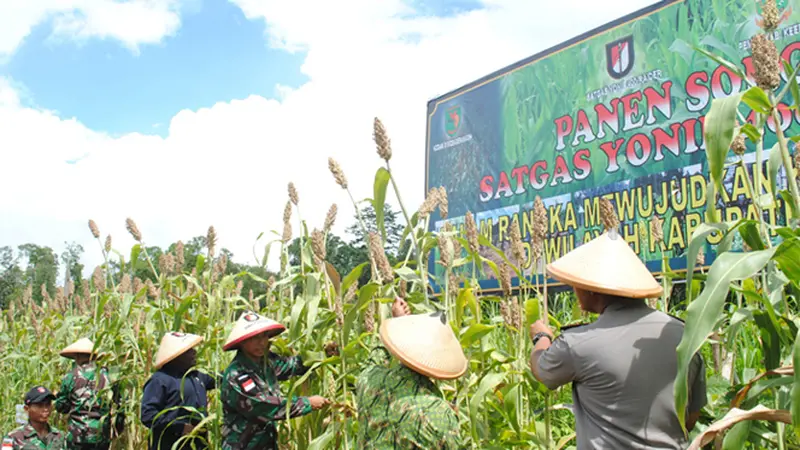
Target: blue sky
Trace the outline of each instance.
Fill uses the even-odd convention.
[[[38,25],[6,66],[0,66],[0,71],[25,85],[37,105],[59,112],[62,117],[78,117],[88,127],[117,135],[130,132],[142,132],[165,135],[170,118],[183,108],[194,109],[213,106],[215,102],[244,98],[252,94],[270,97],[276,96],[275,85],[280,84],[296,88],[307,80],[299,70],[305,55],[301,52],[293,54],[268,48],[262,22],[248,21],[239,8],[225,0],[203,0],[201,6],[193,11],[184,11],[181,27],[174,36],[168,37],[160,44],[143,46],[138,56],[115,41],[91,39],[81,43],[56,41],[48,38],[51,32],[50,21]]]
[[[245,98],[250,95],[277,97],[277,85],[297,88],[309,80],[300,71],[306,53],[302,51],[291,53],[281,49],[270,49],[266,41],[264,22],[247,20],[240,8],[226,0],[198,0],[182,9],[181,25],[174,36],[167,37],[159,44],[142,46],[137,54],[113,40],[90,39],[78,43],[51,38],[52,19],[38,24],[5,66],[0,65],[0,76],[7,76],[23,84],[30,94],[35,105],[58,112],[62,117],[77,117],[88,127],[115,135],[137,132],[166,136],[170,119],[180,110],[210,107],[219,101]],[[449,17],[480,8],[482,4],[475,0],[440,0],[429,2],[414,0],[409,3],[419,16]]]
[[[260,255],[267,238],[253,244],[257,235],[281,230],[287,183],[294,182],[300,194],[303,217],[310,229],[321,224],[332,202],[338,204],[342,215],[333,231],[341,235],[352,220],[351,198],[334,184],[326,162],[332,156],[346,172],[354,198],[371,197],[375,171],[381,164],[372,140],[372,121],[378,116],[390,132],[393,147],[392,170],[409,208],[413,210],[423,201],[425,113],[428,100],[562,41],[649,4],[655,0],[615,0],[614,6],[594,0],[555,2],[538,0],[167,0],[0,0],[0,167],[9,168],[0,179],[0,191],[15,193],[0,197],[0,246],[34,242],[61,251],[65,242],[77,242],[85,247],[87,271],[102,261],[85,223],[93,218],[124,255],[133,243],[124,226],[126,218],[134,218],[149,245],[163,246],[203,234],[213,224],[223,245],[233,252],[235,261],[252,262],[253,250]],[[270,265],[277,264],[277,252],[271,252]],[[397,206],[393,194],[386,199]]]

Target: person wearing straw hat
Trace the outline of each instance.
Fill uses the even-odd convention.
[[[222,450],[278,450],[278,435],[275,421],[306,415],[329,404],[329,400],[320,396],[284,398],[281,394],[278,382],[303,375],[309,370],[299,356],[281,357],[270,351],[270,339],[286,330],[284,325],[248,310],[240,315],[223,347],[225,351],[236,350],[236,355],[223,373],[220,396],[223,405]]]
[[[49,424],[49,418],[53,408],[52,401],[55,397],[53,393],[44,386],[35,386],[28,391],[24,398],[24,408],[28,416],[28,423],[16,429],[3,437],[1,450],[67,450],[65,433]]]
[[[574,403],[573,410],[576,420],[577,448],[684,449],[688,444],[675,409],[673,387],[677,372],[676,348],[681,340],[684,328],[682,321],[648,306],[644,299],[660,297],[663,289],[615,228],[576,248],[547,266],[550,276],[572,287],[583,310],[600,315],[594,323],[562,328],[560,335],[554,339],[551,329],[540,320],[532,324],[530,330],[534,346],[530,358],[531,369],[536,379],[552,390],[571,382]],[[693,358],[688,380],[690,388],[686,426],[691,431],[699,417],[700,409],[707,404],[704,361],[698,352]]]
[[[67,441],[70,449],[81,450],[108,450],[111,439],[111,397],[113,388],[107,367],[99,367],[96,363],[98,355],[91,340],[82,338],[60,351],[62,357],[74,360],[72,369],[64,376],[59,390],[55,396],[55,407],[58,412],[68,415],[68,430]]]
[[[356,382],[356,399],[358,407],[359,426],[357,440],[359,450],[392,448],[452,450],[465,448],[459,429],[458,415],[444,397],[434,380],[451,380],[459,378],[466,372],[468,363],[458,339],[442,312],[411,315],[407,303],[397,297],[392,307],[392,318],[382,321],[379,332],[381,341],[390,355],[394,356],[394,361],[374,364],[362,371]]]
[[[151,430],[149,450],[171,450],[176,442],[181,441],[176,448],[197,450],[207,448],[207,432],[194,429],[207,417],[207,392],[216,388],[217,383],[214,377],[193,369],[196,364],[196,352],[195,347],[203,341],[203,336],[179,332],[169,332],[163,336],[157,353],[154,366],[157,370],[146,383],[143,390],[140,417],[143,424]]]

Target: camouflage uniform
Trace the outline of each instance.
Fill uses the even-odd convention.
[[[111,383],[106,367],[98,369],[94,361],[81,365],[75,364],[73,368],[64,378],[55,400],[55,407],[58,412],[69,415],[67,440],[71,448],[107,448],[110,441],[110,422],[109,418],[110,408],[109,401],[101,397],[103,389],[109,387]]]
[[[450,450],[466,448],[460,434],[458,416],[432,380],[395,361],[388,365],[388,359],[364,369],[355,382],[359,421],[357,447],[362,450],[414,449],[425,450],[431,449]]]
[[[265,357],[263,363],[259,364],[251,360],[242,352],[238,351],[236,356],[223,374],[220,396],[223,403],[224,417],[222,429],[222,450],[278,450],[278,439],[277,428],[274,421],[286,419],[287,399],[281,396],[278,381],[282,381],[294,376],[300,376],[308,371],[299,357],[283,357],[270,353]],[[313,410],[307,397],[292,397],[289,418],[305,415]]]
[[[5,450],[66,450],[66,439],[64,433],[54,427],[50,426],[49,432],[44,439],[40,438],[38,434],[31,424],[29,423],[16,429],[4,437],[0,449]]]

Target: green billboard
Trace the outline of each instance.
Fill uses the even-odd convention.
[[[703,123],[712,99],[725,97],[748,87],[734,72],[695,49],[706,49],[739,66],[752,81],[750,38],[759,32],[760,4],[751,0],[663,1],[489,75],[429,102],[426,139],[426,191],[443,185],[450,201],[448,222],[460,228],[467,210],[475,216],[480,232],[511,259],[508,230],[515,216],[519,220],[527,256],[519,263],[527,277],[541,274],[541,265],[534,264],[529,247],[534,199],[541,197],[549,214],[543,255],[549,262],[604,231],[599,218],[599,200],[604,197],[611,201],[621,222],[619,231],[654,274],[660,273],[664,256],[673,271],[686,270],[685,252],[693,232],[704,220],[708,171],[703,139]],[[757,215],[741,164],[729,164],[718,203],[724,222]],[[782,57],[794,66],[800,61],[800,0],[778,1],[782,22],[770,36]],[[791,135],[800,123],[800,112],[781,104],[779,126]],[[780,201],[765,205],[763,212],[769,223],[784,224],[785,205]],[[490,290],[498,285],[492,270],[482,270],[481,285]],[[712,235],[705,245],[705,264],[714,260],[713,246],[722,236]],[[763,147],[770,150],[775,141],[775,123],[770,119]],[[663,243],[654,238],[650,223],[656,217],[662,221]],[[750,142],[743,157],[748,171],[754,166],[754,148]],[[435,211],[429,227],[438,231],[445,222]],[[484,257],[499,262],[496,253],[484,248]],[[777,176],[777,187],[785,186],[785,172]],[[772,192],[764,172],[763,189]],[[753,115],[742,118],[752,123]],[[731,155],[731,163],[740,157]]]

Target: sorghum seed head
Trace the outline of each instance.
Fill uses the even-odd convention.
[[[780,85],[781,79],[780,75],[781,67],[780,58],[776,47],[773,41],[769,40],[765,34],[757,34],[751,38],[751,45],[753,57],[753,65],[755,70],[754,77],[758,86],[764,90],[770,90],[775,89]]]
[[[88,223],[89,228],[92,234],[95,238],[100,238],[100,234],[99,229],[97,225],[94,221],[90,219]]]
[[[217,240],[217,236],[214,227],[210,226],[207,233],[207,243],[209,259],[213,259],[214,258]]]
[[[358,288],[357,282],[353,282],[348,289],[348,290],[345,296],[344,301],[348,303],[352,302],[356,297],[357,292]]]
[[[745,135],[739,133],[734,139],[732,143],[731,149],[735,155],[741,156],[745,153],[746,149]]]
[[[112,247],[112,239],[110,235],[109,234],[106,238],[104,248],[106,253],[109,253]]]
[[[312,250],[315,257],[320,261],[324,261],[326,257],[325,239],[324,235],[320,230],[314,229],[311,234],[311,238]]]
[[[617,229],[620,223],[619,219],[616,213],[612,204],[608,199],[604,198],[600,198],[599,202],[600,210],[600,215],[603,226],[606,231],[613,229]]]
[[[329,157],[328,160],[329,169],[331,172],[337,184],[343,189],[347,189],[348,185],[346,177],[343,171],[338,163],[333,159]]]
[[[100,266],[97,266],[93,272],[92,281],[96,292],[101,292],[105,290],[105,278],[103,270]]]
[[[506,296],[511,296],[511,271],[508,265],[503,261],[500,265],[500,283],[503,291]]]
[[[771,31],[775,29],[778,25],[779,21],[779,11],[775,0],[767,0],[762,6],[762,28],[766,31]]]
[[[425,200],[420,207],[418,214],[420,219],[427,217],[436,207],[439,203],[440,192],[437,188],[433,188],[429,191]]]
[[[377,148],[377,152],[381,158],[388,162],[391,158],[392,154],[391,143],[385,128],[381,121],[376,117],[374,118],[373,135],[373,139]]]
[[[446,219],[448,216],[448,200],[446,190],[443,186],[439,186],[439,198],[438,196],[439,203],[439,209],[442,219]]]
[[[539,247],[543,242],[547,232],[547,210],[540,196],[536,196],[534,203],[533,214],[534,217],[532,231],[532,238],[534,247]]]
[[[126,229],[137,242],[142,242],[142,235],[138,228],[136,224],[131,218],[126,218]]]
[[[175,249],[176,255],[176,260],[177,270],[181,273],[183,272],[183,268],[185,264],[184,253],[184,245],[182,241],[178,241]]]
[[[663,221],[657,216],[653,216],[650,222],[650,231],[652,240],[655,245],[658,245],[663,242]]]
[[[704,266],[705,264],[705,260],[704,247],[701,247],[696,257],[696,262],[695,262],[697,266]]]
[[[472,213],[468,211],[465,218],[465,224],[467,239],[471,252],[477,253],[480,247],[479,246],[478,229],[474,217]]]
[[[525,253],[524,248],[522,241],[520,225],[518,216],[514,216],[509,234],[511,245],[512,254],[518,264],[521,264],[523,261]]]
[[[324,224],[324,229],[325,233],[330,232],[335,222],[338,210],[337,204],[332,204],[326,216]]]
[[[444,235],[440,233],[437,237],[441,262],[444,266],[449,267],[452,263],[452,246],[449,241],[449,238]]]
[[[294,205],[298,205],[299,203],[299,198],[298,193],[292,181],[288,185],[288,192],[290,200]]]
[[[129,293],[131,288],[131,279],[129,275],[128,274],[124,274],[122,278],[118,287],[118,291],[121,293]]]

